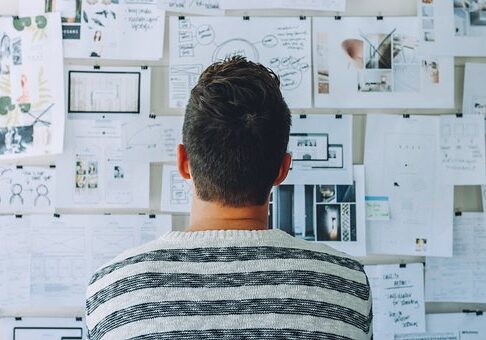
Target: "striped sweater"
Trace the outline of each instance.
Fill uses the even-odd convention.
[[[370,286],[361,264],[349,257],[326,246],[298,240],[279,230],[259,231],[231,231],[171,232],[155,241],[124,253],[97,271],[93,276],[87,291],[86,312],[89,338],[93,340],[112,339],[154,340],[159,339],[175,340],[190,339],[260,340],[265,339],[324,339],[329,340],[370,339],[372,319]]]

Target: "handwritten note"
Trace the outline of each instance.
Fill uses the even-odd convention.
[[[395,335],[394,340],[459,340],[459,335],[451,332],[449,333],[419,333],[405,334]]]
[[[373,323],[374,335],[376,339],[393,339],[394,334],[405,333],[425,332],[425,318],[424,287],[423,283],[424,275],[423,264],[409,264],[405,266],[391,265],[365,266],[365,270],[369,278],[373,297]]]
[[[378,196],[365,196],[366,208],[366,219],[370,221],[390,221],[390,213],[389,198],[385,196],[382,197]]]
[[[220,0],[163,0],[163,8],[168,11],[192,14],[211,15],[224,15],[224,10],[222,10],[220,4]]]
[[[441,125],[440,144],[441,152],[440,152],[443,177],[444,183],[455,185],[470,185],[485,184],[486,180],[486,169],[485,146],[484,135],[485,137],[484,116],[481,114],[477,115],[466,115],[461,117],[457,117],[453,115],[447,115],[441,116]]]

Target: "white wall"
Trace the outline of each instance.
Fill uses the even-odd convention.
[[[389,16],[412,16],[416,14],[415,0],[348,0],[348,10],[342,16],[374,16],[378,15]],[[152,99],[151,108],[152,112],[161,115],[183,114],[182,110],[168,109],[168,59],[166,58],[160,62],[147,64],[152,67]],[[455,207],[457,211],[482,211],[480,187],[458,187],[455,192]],[[486,58],[457,58],[456,63],[456,110],[433,110],[407,111],[407,113],[434,114],[461,112],[464,74],[464,62],[469,61],[482,62],[486,63]],[[355,164],[362,164],[363,158],[366,110],[339,110],[344,114],[348,113],[355,114],[354,127],[354,155],[353,159]],[[57,310],[46,310],[28,310],[2,311],[1,315],[21,315],[70,316],[83,315],[83,309]],[[151,169],[151,208],[156,212],[160,204],[161,166],[154,165]],[[486,310],[486,305],[433,303],[426,306],[428,312],[457,312],[466,309],[479,309]],[[395,263],[425,261],[421,258],[380,256],[363,258],[363,262],[367,264],[374,264]],[[306,15],[310,16],[318,14],[305,11],[243,11],[241,12],[231,12],[230,15]],[[175,216],[174,221],[174,229],[182,229],[187,222],[187,216]],[[312,110],[299,110],[295,113],[336,113],[336,110],[310,109]],[[373,110],[373,112],[396,113],[404,113],[404,111],[390,110]],[[88,213],[88,211],[78,210],[60,211],[62,213]],[[167,47],[168,31],[168,25],[166,25],[166,34],[165,55],[168,55]],[[112,63],[101,63],[101,65],[127,65],[126,63],[110,62]],[[90,64],[85,61],[68,61],[72,64]],[[322,13],[319,15],[335,15],[332,13]],[[129,65],[137,65],[137,63],[129,63]],[[132,211],[137,214],[140,211]]]

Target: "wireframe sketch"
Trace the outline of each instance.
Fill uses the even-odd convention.
[[[173,171],[170,175],[170,181],[171,199],[170,203],[173,205],[186,205],[190,204],[191,196],[191,189],[190,187],[183,178],[181,178],[179,174]]]
[[[183,107],[187,102],[191,90],[202,70],[214,62],[237,56],[243,56],[250,60],[261,63],[272,69],[280,77],[282,90],[290,106],[295,107],[310,107],[311,97],[307,94],[311,86],[311,76],[310,71],[311,61],[310,42],[311,38],[310,21],[296,18],[252,18],[246,21],[239,18],[216,18],[188,17],[181,19],[172,17],[170,25],[170,53],[171,57],[170,74],[170,107]],[[242,36],[236,32],[245,32]]]

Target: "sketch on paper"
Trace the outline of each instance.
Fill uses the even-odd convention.
[[[310,91],[311,87],[311,46],[310,21],[296,18],[252,18],[248,20],[226,17],[216,18],[188,17],[181,19],[172,17],[170,24],[170,54],[171,58],[170,73],[170,107],[182,107],[187,103],[190,92],[202,70],[214,62],[238,55],[243,56],[253,61],[261,63],[275,71],[280,77],[282,90],[287,101],[291,107],[311,107]],[[246,32],[243,37],[240,32]]]
[[[154,162],[175,162],[177,147],[182,141],[182,132],[183,116],[159,116],[152,115],[148,116],[139,116],[134,120],[122,124],[122,146],[125,158],[131,160]]]
[[[184,213],[189,213],[191,208],[192,198],[193,195],[191,183],[181,177],[176,166],[170,165],[164,165],[163,169],[162,184],[161,211],[167,212]]]
[[[52,213],[55,209],[55,170],[50,168],[36,167],[0,167],[0,213]]]
[[[295,237],[309,241],[326,242],[337,250],[345,251],[354,256],[366,255],[365,245],[364,186],[364,172],[362,168],[355,167],[355,181],[350,185],[282,185],[274,189],[271,196],[270,223],[271,227],[283,230]]]
[[[420,49],[418,18],[387,18],[381,21],[374,18],[346,18],[346,20],[336,20],[332,18],[317,18],[313,20],[314,30],[314,80],[315,102],[317,107],[410,107],[411,103],[416,107],[452,107],[453,95],[453,67],[452,58],[440,58],[423,55]],[[444,93],[450,93],[451,97],[444,96]]]
[[[163,9],[167,11],[192,14],[211,15],[224,15],[224,11],[221,6],[221,3],[225,0],[163,0],[162,5]]]
[[[12,18],[0,18],[0,27],[2,31],[0,35],[0,159],[10,159],[59,153],[63,150],[64,106],[63,80],[58,68],[63,66],[61,38],[59,38],[61,30],[59,16],[54,14],[32,17]]]

